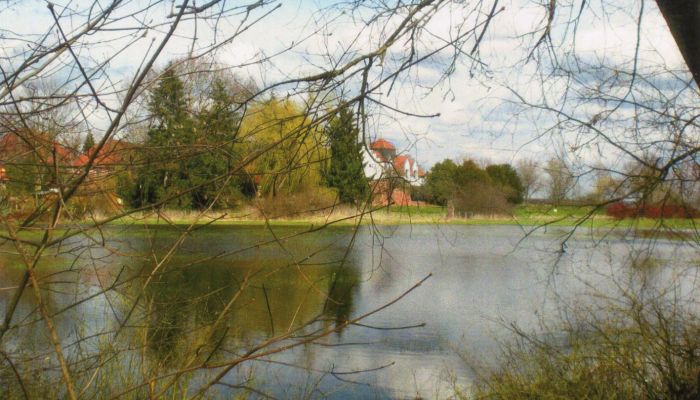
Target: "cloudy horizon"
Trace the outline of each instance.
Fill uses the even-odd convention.
[[[511,163],[523,158],[543,159],[564,154],[572,144],[569,139],[555,139],[541,134],[554,119],[513,105],[515,91],[537,99],[539,87],[549,82],[540,75],[548,69],[525,62],[538,36],[527,34],[541,28],[547,9],[532,2],[512,1],[501,3],[475,54],[480,56],[477,62],[463,56],[454,66],[450,66],[454,50],[448,47],[434,54],[399,78],[389,91],[379,90],[374,99],[388,106],[371,109],[367,127],[370,139],[384,138],[396,144],[399,150],[412,155],[426,168],[446,158],[456,159],[469,158]],[[185,21],[157,61],[156,67],[162,67],[171,60],[209,51],[211,45],[222,46],[212,52],[217,61],[229,65],[235,74],[252,80],[262,88],[324,71],[350,60],[355,55],[378,44],[399,18],[393,16],[372,24],[364,19],[371,13],[361,8],[352,11],[335,9],[326,2],[297,1],[289,3],[265,3],[246,14],[243,8],[224,21]],[[581,15],[576,25],[575,42],[571,40],[575,8],[559,10],[552,28],[553,43],[561,43],[559,49],[571,59],[595,61],[599,65],[630,66],[637,55],[639,70],[657,68],[661,65],[670,70],[683,68],[683,60],[655,4],[647,4],[643,10],[637,47],[637,23],[642,3],[630,1],[603,16],[595,14],[604,3],[592,3]],[[119,86],[137,72],[143,59],[153,52],[153,44],[163,37],[169,14],[177,11],[169,3],[156,3],[145,14],[124,19],[118,19],[88,45],[80,48],[79,57],[97,68],[101,60],[110,60],[98,79],[102,87]],[[3,52],[0,66],[9,72],[26,57],[26,38],[43,38],[49,44],[59,41],[47,3],[37,0],[25,2],[3,13]],[[484,17],[458,4],[449,4],[434,14],[415,43],[418,56],[426,55],[461,33],[458,29]],[[401,43],[389,49],[380,66],[372,69],[370,79],[375,82],[394,71],[405,56],[406,46]],[[90,16],[84,12],[61,19],[62,12],[81,10],[81,2],[62,1],[53,3],[65,30],[78,29]],[[275,94],[299,96],[299,84],[275,87]],[[125,3],[116,13],[126,15],[145,3],[136,1]],[[354,76],[344,86],[350,96],[356,93],[360,82]],[[553,99],[566,89],[560,81],[547,88]],[[107,120],[103,112],[88,113],[97,128]],[[590,151],[577,155],[592,163],[601,157]],[[78,71],[56,67],[56,74],[75,77]],[[395,109],[418,115],[438,115],[428,119],[399,113]],[[105,96],[115,106],[119,105],[117,96]],[[86,109],[95,110],[95,104],[86,104]],[[232,37],[230,44],[223,40]]]

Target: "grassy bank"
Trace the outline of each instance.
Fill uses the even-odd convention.
[[[159,215],[153,213],[128,216],[113,222],[117,224],[146,224],[150,225],[173,224],[179,225],[186,224],[245,225],[261,225],[320,226],[328,224],[350,226],[358,224],[398,225],[419,224],[482,225],[558,226],[565,227],[579,226],[583,228],[664,229],[694,229],[696,221],[691,219],[649,219],[645,218],[617,220],[587,206],[572,206],[554,207],[546,205],[526,205],[518,206],[512,215],[473,215],[468,218],[462,217],[447,218],[444,206],[423,206],[402,207],[394,206],[361,211],[348,207],[339,207],[322,212],[276,216],[264,216],[252,209],[246,208],[238,210],[216,211],[201,215],[197,213],[172,210],[163,212]]]
[[[627,309],[611,304],[604,319],[592,312],[584,316],[577,316],[549,331],[558,333],[555,338],[538,337],[512,327],[515,341],[502,344],[502,353],[497,367],[484,367],[473,365],[478,377],[474,386],[458,390],[460,399],[696,399],[700,398],[700,361],[698,357],[700,349],[700,326],[696,314],[677,303],[660,304],[661,300],[654,299],[650,304],[643,304],[634,299]]]
[[[193,211],[171,210],[163,210],[159,213],[136,213],[109,222],[110,225],[183,225],[196,224],[262,226],[268,224],[275,226],[288,226],[319,227],[327,225],[344,226],[353,226],[359,224],[394,225],[509,225],[535,227],[540,226],[577,227],[591,229],[631,229],[643,231],[652,230],[674,230],[687,231],[696,229],[696,220],[688,219],[652,219],[644,218],[616,220],[589,206],[566,206],[556,207],[540,204],[517,205],[512,215],[476,215],[448,218],[445,207],[431,205],[423,206],[395,206],[361,210],[346,206],[335,207],[310,213],[298,213],[283,215],[266,215],[251,206],[230,210],[211,211],[203,214]],[[98,215],[78,221],[80,225],[89,226],[98,221],[103,221],[108,217]],[[63,223],[62,228],[75,225],[71,223]],[[31,229],[41,233],[42,229],[36,227]]]

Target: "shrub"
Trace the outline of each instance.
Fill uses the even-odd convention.
[[[337,204],[337,195],[335,191],[331,189],[322,187],[311,187],[303,191],[289,194],[279,194],[276,196],[268,196],[254,200],[254,204],[266,218],[281,218],[307,215],[311,215],[328,210],[332,207]]]
[[[505,194],[501,191],[489,184],[483,183],[472,183],[461,188],[455,196],[454,203],[455,212],[460,215],[469,215],[473,214],[488,215],[495,215],[512,214],[513,209],[513,205],[509,203]]]
[[[657,203],[649,205],[641,205],[629,204],[622,202],[617,202],[609,205],[606,209],[606,214],[614,218],[620,219],[640,217],[656,219],[663,218],[696,218],[700,216],[700,212],[689,206],[670,204]]]
[[[645,307],[637,304],[623,312],[610,311],[610,315],[603,319],[592,317],[564,328],[564,342],[535,338],[516,330],[521,340],[504,348],[503,361],[500,366],[481,375],[472,393],[461,396],[465,398],[490,399],[679,399],[700,399],[699,377],[700,365],[700,325],[691,313],[680,313],[674,306],[664,307],[653,305]]]
[[[635,214],[635,207],[626,204],[622,202],[615,202],[606,207],[606,214],[616,219],[623,219],[633,217]]]

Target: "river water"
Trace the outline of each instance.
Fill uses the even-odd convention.
[[[98,354],[130,354],[118,357],[101,383],[103,392],[116,393],[130,386],[134,375],[155,371],[162,375],[188,365],[203,336],[217,345],[211,364],[241,355],[273,336],[295,333],[279,345],[306,342],[315,332],[335,331],[288,350],[245,362],[233,369],[208,394],[226,399],[242,390],[233,386],[250,386],[277,398],[447,398],[457,389],[466,391],[474,378],[473,365],[497,366],[500,342],[512,338],[512,325],[528,332],[556,337],[556,321],[631,293],[638,297],[671,286],[674,296],[691,298],[697,281],[697,248],[677,241],[658,239],[624,239],[622,233],[578,232],[562,244],[569,231],[559,227],[526,235],[528,229],[512,226],[420,226],[335,228],[300,235],[306,227],[211,226],[183,235],[180,228],[118,227],[69,241],[51,251],[38,266],[43,292],[69,359],[85,361]],[[29,291],[22,297],[2,349],[17,359],[30,384],[38,369],[54,367],[48,337],[36,310],[36,300]],[[23,271],[19,259],[7,246],[0,259],[0,313],[4,310]],[[398,298],[427,276],[425,282],[394,304],[353,325],[344,326],[344,322],[370,312]],[[193,374],[187,384],[194,391],[222,369]],[[165,257],[181,237],[183,241],[170,258]],[[127,394],[138,397],[139,389]]]

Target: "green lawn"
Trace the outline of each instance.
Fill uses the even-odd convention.
[[[517,225],[535,226],[542,225],[571,226],[578,225],[591,228],[629,228],[646,230],[657,229],[696,229],[695,221],[687,219],[669,219],[659,220],[642,218],[638,219],[615,220],[605,215],[605,210],[595,210],[590,206],[554,206],[543,204],[528,204],[516,206],[513,215],[477,216],[470,218],[454,218],[446,221],[446,207],[433,205],[417,206],[394,206],[377,209],[371,216],[367,215],[362,219],[362,223],[372,223],[388,225],[417,224],[432,224],[439,223],[469,225]],[[348,209],[328,219],[325,215],[303,216],[271,220],[267,222],[273,225],[306,226],[321,226],[329,222],[334,225],[354,225],[360,221],[355,217],[357,211]],[[110,225],[166,225],[170,224],[185,225],[195,222],[195,214],[178,211],[168,212],[170,216],[168,221],[153,215],[141,215],[127,217],[110,222]],[[205,217],[196,222],[199,225],[210,223],[228,225],[265,225],[265,221],[250,214],[242,214],[233,209],[224,218],[212,221],[212,217]],[[23,230],[20,236],[24,239],[38,240],[44,232],[40,229]],[[61,235],[64,231],[60,229],[54,235]],[[70,224],[64,224],[60,228],[67,229]],[[86,227],[93,221],[84,221]]]
[[[434,216],[438,217],[446,215],[446,207],[437,205],[411,206],[394,206],[396,205],[386,208],[391,213],[405,214],[407,215]]]
[[[556,206],[545,204],[523,204],[517,206],[515,210],[515,216],[518,218],[531,218],[536,216],[555,217],[583,217],[589,215],[595,208],[591,206]],[[605,215],[605,209],[600,210],[596,210],[594,215]]]

